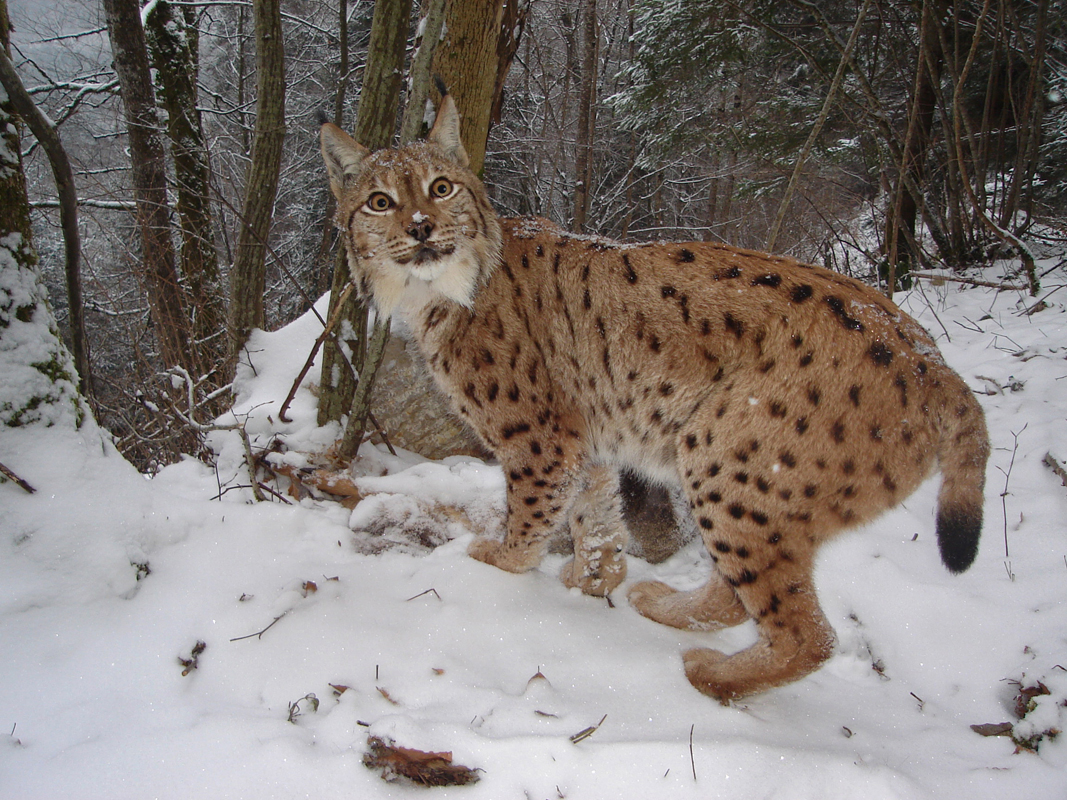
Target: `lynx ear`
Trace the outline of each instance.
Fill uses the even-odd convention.
[[[321,150],[328,172],[331,190],[337,199],[341,200],[345,187],[352,184],[360,173],[362,162],[370,152],[335,125],[327,122],[321,126],[320,137]]]
[[[460,138],[460,116],[451,95],[445,94],[438,109],[434,125],[428,136],[428,141],[439,147],[448,158],[465,167],[469,165],[469,160]]]

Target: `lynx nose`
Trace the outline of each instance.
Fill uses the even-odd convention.
[[[407,228],[407,233],[418,242],[423,243],[427,241],[431,235],[434,229],[434,223],[429,219],[420,213],[416,213]]]

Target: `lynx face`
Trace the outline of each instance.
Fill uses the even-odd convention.
[[[414,313],[433,297],[442,297],[469,308],[479,285],[485,281],[500,258],[501,238],[499,223],[485,200],[481,182],[468,170],[456,128],[442,126],[430,140],[400,151],[368,152],[334,125],[323,126],[322,147],[328,163],[332,188],[339,201],[336,222],[344,232],[352,279],[364,296],[371,296],[383,316]]]
[[[734,656],[699,647],[684,654],[686,674],[699,691],[724,700],[788,683],[814,670],[832,654],[834,635],[817,602],[811,571],[819,544],[903,501],[937,465],[943,474],[936,528],[942,560],[953,573],[966,569],[975,558],[982,519],[984,470],[989,448],[982,411],[964,382],[944,364],[930,336],[915,322],[871,287],[819,267],[709,243],[626,245],[567,234],[544,220],[495,220],[478,180],[466,170],[454,104],[446,97],[428,143],[372,155],[331,125],[323,128],[323,146],[355,281],[385,315],[395,311],[405,319],[439,387],[500,461],[507,479],[508,520],[505,540],[477,539],[470,555],[506,570],[520,573],[539,564],[551,534],[566,527],[574,539],[574,559],[561,571],[561,580],[590,594],[607,595],[625,579],[625,531],[618,500],[618,470],[627,469],[682,489],[715,567],[703,589],[683,593],[656,581],[631,586],[629,600],[642,615],[671,626],[704,631],[755,619],[761,639]]]

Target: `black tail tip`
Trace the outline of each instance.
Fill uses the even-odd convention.
[[[433,79],[434,83],[438,91],[442,98],[448,94],[447,86],[440,74],[434,72]]]
[[[977,555],[982,522],[981,509],[970,511],[958,509],[942,509],[938,517],[936,529],[941,560],[947,569],[954,574],[962,573],[970,567]]]
[[[319,127],[331,121],[330,120],[326,112],[323,108],[318,108],[315,114],[315,118],[317,123]]]

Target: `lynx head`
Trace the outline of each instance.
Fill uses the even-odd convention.
[[[427,140],[401,148],[370,152],[333,124],[325,123],[321,130],[321,148],[328,171],[331,189],[339,202],[335,221],[343,233],[353,282],[363,295],[370,297],[383,317],[396,311],[413,312],[432,300],[443,298],[471,307],[478,288],[489,276],[501,257],[501,229],[478,178],[467,168],[468,158],[459,137],[459,116],[451,96],[445,95]]]

